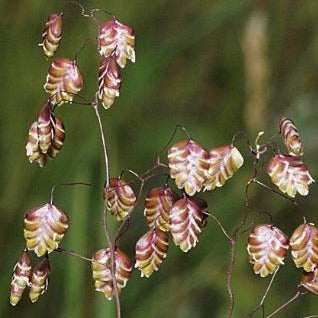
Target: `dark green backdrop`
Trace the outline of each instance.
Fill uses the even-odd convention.
[[[305,159],[314,178],[318,179],[318,125],[318,1],[180,0],[121,0],[99,1],[81,1],[89,8],[103,8],[112,12],[122,21],[134,27],[136,31],[136,63],[127,65],[123,73],[121,96],[109,111],[102,114],[108,141],[112,175],[118,175],[123,168],[130,168],[140,172],[151,166],[158,152],[166,142],[177,123],[186,125],[195,140],[208,148],[230,142],[233,133],[239,130],[248,131],[253,140],[258,130],[265,130],[268,138],[276,130],[280,116],[290,116],[300,128],[305,145]],[[66,211],[71,221],[70,228],[61,246],[90,256],[94,250],[106,246],[103,234],[101,188],[104,181],[100,140],[94,115],[88,107],[76,105],[65,106],[58,110],[66,125],[66,142],[58,158],[42,169],[27,162],[25,148],[27,130],[47,96],[42,88],[49,63],[37,46],[47,14],[62,9],[64,2],[55,0],[1,0],[0,5],[1,10],[0,59],[1,99],[0,134],[1,138],[0,219],[1,268],[0,285],[0,317],[45,317],[49,318],[114,317],[113,303],[94,291],[89,264],[58,253],[51,256],[52,273],[48,291],[36,304],[31,304],[26,297],[14,308],[9,305],[9,290],[12,268],[24,245],[22,225],[24,212],[34,205],[42,204],[48,200],[51,186],[60,182],[87,181],[93,184],[91,188],[79,187],[59,188],[56,194],[56,203]],[[173,318],[224,317],[227,303],[225,283],[229,246],[216,225],[210,220],[196,248],[185,255],[171,243],[168,255],[159,272],[147,279],[139,277],[139,272],[135,270],[121,297],[124,318]],[[56,56],[72,58],[87,38],[91,39],[79,56],[78,64],[85,78],[84,96],[90,98],[96,89],[98,58],[94,40],[96,28],[93,22],[80,16],[78,8],[71,6],[65,12],[64,36]],[[251,174],[251,159],[244,141],[238,141],[238,147],[246,157],[246,165],[222,188],[203,195],[208,201],[210,209],[221,219],[229,230],[234,229],[242,213],[244,184]],[[269,282],[254,275],[247,261],[245,242],[248,233],[244,233],[238,246],[233,282],[236,301],[234,317],[239,317],[255,306]],[[254,187],[251,192],[252,212],[248,221],[267,222],[266,216],[257,214],[261,209],[272,213],[275,224],[289,235],[301,220],[289,202]],[[281,268],[265,307],[268,313],[293,294],[300,274],[288,256],[285,266]],[[139,205],[129,231],[120,246],[132,257],[135,242],[146,230],[142,209]],[[276,317],[303,317],[310,314],[318,314],[316,297],[308,295]],[[313,184],[309,197],[300,200],[306,208],[308,220],[317,222],[317,186]],[[149,187],[162,182],[163,178],[159,177],[146,185]],[[175,139],[184,138],[180,132]]]

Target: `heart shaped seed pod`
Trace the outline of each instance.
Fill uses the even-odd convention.
[[[48,73],[44,87],[45,91],[51,95],[50,100],[51,104],[56,104],[60,105],[66,102],[71,102],[75,96],[83,87],[83,79],[80,73],[75,60],[71,60],[64,58],[56,58],[53,62],[49,68]]]
[[[279,155],[275,155],[269,163],[267,167],[267,171],[273,182],[284,193],[285,193],[291,197],[295,197],[297,191],[300,195],[305,196],[309,193],[309,185],[314,182],[314,180],[309,173],[307,166],[298,158],[291,156]]]
[[[304,271],[299,284],[298,286],[301,287],[303,287],[308,291],[316,295],[318,295],[318,273],[317,269],[313,272],[308,272]]]
[[[10,302],[12,306],[15,306],[21,300],[22,296],[23,293],[25,289],[29,284],[32,269],[31,268],[31,260],[27,252],[28,251],[23,251],[20,257],[15,265],[12,277],[11,284]]]
[[[102,102],[103,107],[106,109],[110,108],[114,102],[115,98],[119,96],[119,93],[121,85],[121,71],[118,65],[114,56],[110,56],[110,57],[102,59],[100,64],[99,71],[99,86],[98,97]]]
[[[160,187],[151,189],[147,195],[145,202],[145,206],[144,215],[146,219],[147,223],[150,228],[156,227],[163,231],[169,231],[170,227],[170,212],[173,205],[177,199],[176,195],[166,184],[164,187]]]
[[[106,58],[112,55],[116,57],[116,61],[121,68],[125,67],[127,59],[134,63],[135,61],[135,53],[134,49],[135,43],[135,35],[134,30],[130,27],[121,23],[115,18],[100,25],[99,33],[97,37],[98,41],[98,48],[100,55]]]
[[[44,294],[47,290],[48,286],[48,281],[50,273],[50,267],[48,258],[43,258],[45,259],[40,260],[33,270],[31,278],[29,295],[29,299],[30,299],[32,303],[38,301],[39,297]]]
[[[255,273],[260,275],[261,277],[265,277],[275,272],[279,266],[284,264],[284,259],[286,255],[287,251],[289,247],[289,241],[287,236],[278,228],[271,224],[261,224],[253,228],[248,238],[248,243],[247,250],[249,255],[250,263],[253,264],[253,269]]]
[[[290,239],[290,243],[292,256],[295,264],[297,268],[301,267],[307,272],[311,272],[315,270],[318,265],[318,228],[314,224],[308,223],[304,223],[297,227],[293,233]]]
[[[99,250],[93,255],[92,270],[92,275],[95,282],[95,290],[103,293],[107,299],[111,300],[114,294],[113,282],[111,272],[111,250],[108,248]],[[126,286],[127,282],[131,276],[132,266],[131,262],[128,256],[123,252],[117,248],[115,252],[115,276],[117,283],[117,289],[120,293],[122,289]]]
[[[35,207],[30,210],[25,214],[24,223],[24,236],[26,241],[26,245],[29,250],[33,250],[38,257],[45,255],[46,253],[50,253],[56,249],[63,238],[68,228],[68,219],[65,213],[54,205],[52,204],[46,204],[39,207]]]
[[[195,247],[199,239],[201,232],[202,227],[205,225],[206,214],[204,213],[207,208],[206,202],[197,197],[191,198],[185,197],[175,202],[171,210],[171,224],[170,231],[172,235],[175,245],[179,246],[183,252],[188,252],[191,248]]]
[[[299,132],[293,121],[287,118],[282,118],[280,121],[279,125],[280,129],[280,133],[282,136],[289,155],[296,156],[302,156],[303,154],[303,145],[299,135]]]
[[[104,190],[104,194],[107,198],[107,204],[110,211],[112,215],[116,216],[118,221],[122,221],[127,215],[133,211],[135,207],[136,197],[132,188],[128,184],[127,182],[120,178],[111,178],[109,181],[109,187]]]
[[[38,45],[42,46],[44,53],[47,57],[52,57],[58,48],[60,40],[61,40],[62,36],[62,29],[63,19],[62,21],[63,14],[61,11],[60,13],[56,13],[50,14],[46,22],[45,27],[42,34],[42,43]]]
[[[209,155],[209,169],[207,175],[207,179],[205,183],[205,190],[211,190],[217,187],[222,187],[227,180],[232,177],[235,172],[244,164],[244,160],[237,148],[231,145],[227,145],[210,150]]]
[[[156,228],[151,229],[137,241],[136,246],[136,262],[135,267],[141,271],[141,277],[149,277],[153,272],[158,270],[160,265],[166,257],[168,248],[168,233]]]
[[[184,140],[179,142],[171,147],[168,154],[168,163],[170,170],[170,174],[171,178],[175,179],[176,186],[180,189],[184,189],[188,195],[193,196],[196,192],[200,192],[206,180],[207,173],[210,165],[208,159],[208,155],[207,151],[203,149],[200,145],[196,144],[193,140]]]

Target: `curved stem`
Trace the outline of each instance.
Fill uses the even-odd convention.
[[[121,309],[120,302],[119,293],[117,285],[117,281],[115,273],[116,273],[115,252],[115,248],[110,237],[108,225],[108,221],[107,217],[108,213],[107,196],[105,196],[104,203],[103,223],[104,227],[105,236],[110,249],[111,255],[111,270],[113,286],[114,291],[114,295],[116,303],[116,317],[121,318]],[[106,179],[105,186],[106,190],[109,186],[109,162],[106,143],[106,140],[103,127],[98,107],[98,100],[96,95],[96,101],[92,105],[96,115],[98,123],[101,138],[104,157],[105,179]]]

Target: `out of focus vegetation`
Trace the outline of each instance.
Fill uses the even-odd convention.
[[[318,180],[318,2],[310,0],[298,1],[205,0],[197,1],[162,0],[108,1],[82,1],[85,6],[103,8],[113,12],[119,19],[135,28],[137,37],[136,64],[128,64],[123,75],[123,84],[120,97],[109,111],[103,113],[110,154],[111,174],[116,177],[124,167],[142,172],[150,166],[178,123],[186,126],[195,140],[208,148],[230,142],[233,133],[239,130],[247,131],[253,140],[258,130],[265,130],[268,137],[277,131],[279,118],[285,116],[292,118],[300,130],[305,146],[305,159],[314,178]],[[88,107],[76,105],[62,107],[58,112],[65,122],[67,135],[64,148],[57,158],[42,169],[27,162],[25,148],[27,130],[47,97],[42,88],[49,63],[37,45],[47,15],[62,9],[65,1],[15,0],[2,0],[0,4],[1,12],[0,58],[1,80],[1,114],[0,119],[1,161],[0,242],[1,246],[0,317],[45,317],[50,318],[113,317],[113,303],[94,291],[89,264],[60,254],[53,254],[51,258],[52,273],[48,291],[34,306],[25,297],[15,309],[9,305],[9,286],[13,266],[24,245],[22,226],[24,212],[32,206],[47,203],[51,186],[61,182],[84,181],[93,183],[91,188],[79,187],[59,188],[56,194],[56,204],[65,210],[71,220],[71,226],[61,246],[90,256],[94,250],[106,246],[103,234],[101,189],[104,181],[100,140],[94,114]],[[224,317],[227,303],[225,281],[229,246],[216,225],[210,220],[196,248],[185,254],[171,243],[167,258],[158,272],[147,279],[139,277],[139,272],[135,270],[121,296],[124,318],[177,318]],[[91,99],[96,89],[98,58],[95,44],[96,24],[80,16],[78,8],[69,6],[65,13],[64,36],[57,55],[72,58],[87,38],[91,39],[79,56],[78,64],[85,78],[84,96]],[[245,143],[242,139],[237,145],[246,157],[246,164],[223,188],[204,194],[211,208],[229,230],[234,229],[242,213],[244,184],[252,173],[251,160]],[[238,244],[233,284],[236,301],[234,317],[240,317],[256,305],[270,280],[255,276],[247,260],[246,245],[247,231]],[[288,201],[254,187],[251,192],[251,211],[249,222],[268,222],[266,215],[257,213],[264,210],[272,214],[275,224],[289,235],[302,220]],[[294,294],[301,271],[295,269],[289,257],[279,272],[265,306],[267,314]],[[121,248],[132,256],[134,252],[134,243],[146,230],[141,204],[128,231],[121,243]],[[317,313],[317,296],[306,295],[276,317],[300,317]],[[318,223],[318,186],[313,185],[309,196],[300,200],[307,210],[307,220]],[[163,177],[159,176],[146,187],[161,183]]]

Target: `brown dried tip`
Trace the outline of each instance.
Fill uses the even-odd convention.
[[[299,135],[299,132],[293,121],[285,117],[280,120],[279,126],[280,128],[280,133],[282,136],[287,149],[289,155],[296,156],[302,156],[303,154],[303,145]]]
[[[48,57],[52,57],[58,48],[60,40],[61,40],[62,36],[62,26],[63,22],[62,20],[63,14],[61,11],[60,13],[56,13],[50,14],[46,22],[45,27],[43,31],[42,36],[43,41],[38,45],[43,47],[44,54]]]
[[[98,48],[100,55],[106,58],[110,56],[115,56],[118,64],[121,68],[125,67],[127,59],[131,60],[131,62],[135,63],[135,53],[134,49],[135,43],[135,37],[134,30],[130,27],[121,23],[115,18],[100,25],[99,32],[97,37],[98,41]]]
[[[110,56],[102,59],[100,64],[99,71],[99,84],[98,97],[102,102],[103,107],[106,109],[110,108],[114,102],[115,98],[119,96],[119,93],[121,85],[121,71],[118,65],[114,56]]]
[[[176,186],[180,189],[184,189],[188,195],[193,196],[196,192],[200,192],[206,180],[207,173],[210,166],[207,151],[203,149],[200,145],[196,144],[193,140],[184,140],[179,142],[171,147],[168,153],[168,163],[170,170],[170,174],[171,178],[175,179]]]
[[[107,198],[107,205],[112,215],[116,216],[118,221],[122,221],[127,215],[133,211],[135,207],[136,197],[133,190],[127,183],[127,182],[120,178],[111,178],[109,181],[109,187],[104,190],[104,194]]]
[[[29,297],[32,303],[36,302],[39,298],[42,295],[47,291],[50,272],[50,267],[49,263],[48,258],[43,258],[45,259],[40,260],[33,270],[30,285]]]
[[[49,103],[46,103],[39,113],[37,121],[32,124],[29,130],[28,140],[26,147],[26,153],[28,158],[31,163],[36,162],[38,163],[40,167],[43,167],[49,159],[55,158],[59,152],[62,148],[65,138],[64,124],[61,119],[54,115],[50,106]]]
[[[305,196],[309,193],[309,185],[314,182],[314,180],[309,173],[307,166],[297,157],[282,155],[275,155],[269,163],[267,167],[267,171],[272,180],[273,183],[278,186],[281,191],[285,193],[291,197],[295,197],[297,191],[300,195]]]
[[[173,205],[177,199],[176,194],[167,186],[163,186],[165,187],[160,187],[151,189],[147,195],[145,202],[145,206],[144,215],[146,219],[147,223],[150,228],[156,227],[163,231],[169,231],[170,227],[170,212]]]
[[[110,248],[98,250],[93,256],[92,269],[92,275],[95,282],[95,290],[99,292],[103,292],[107,299],[111,300],[114,294],[113,284],[111,272],[111,253]],[[117,283],[117,288],[119,293],[126,286],[127,282],[130,277],[132,269],[132,265],[130,260],[128,256],[123,252],[117,248],[115,252],[115,276]]]
[[[68,228],[68,219],[66,215],[63,211],[58,208],[54,205],[49,204],[45,204],[45,205],[38,207],[33,208],[25,214],[24,223],[24,236],[26,241],[26,245],[29,250],[33,250],[36,254],[39,257],[51,252],[58,248],[58,246],[65,234]]]
[[[318,264],[318,228],[314,224],[308,223],[304,223],[297,227],[293,233],[290,239],[290,243],[292,256],[295,264],[297,268],[301,267],[307,272],[312,272],[317,268]]]
[[[204,213],[207,208],[206,202],[201,199],[197,197],[191,198],[185,197],[175,202],[171,210],[171,224],[170,231],[172,235],[174,243],[184,252],[188,252],[191,248],[195,247],[199,239],[201,232],[202,227],[205,225],[206,214]]]
[[[207,175],[207,179],[205,183],[205,190],[211,190],[217,187],[222,187],[227,180],[232,177],[235,172],[244,164],[244,160],[241,154],[235,146],[229,145],[224,146],[220,147],[210,150],[209,155],[209,169]]]
[[[318,295],[318,273],[317,269],[313,272],[308,272],[304,271],[299,284],[299,287],[303,287],[310,292],[314,294]]]
[[[31,274],[31,260],[27,252],[25,250],[21,255],[16,264],[15,265],[12,277],[11,284],[10,302],[12,306],[14,306],[19,302],[22,297],[23,292],[25,289],[29,284],[29,282]]]
[[[72,61],[68,59],[64,58],[56,58],[53,62],[49,68],[47,77],[44,86],[44,90],[51,95],[50,101],[52,104],[56,104],[60,105],[66,102],[72,102],[74,97],[83,87],[83,79],[80,73],[75,60]]]
[[[284,259],[289,248],[289,241],[287,236],[278,228],[271,224],[261,224],[253,228],[248,238],[248,244],[247,249],[249,256],[250,263],[253,264],[253,269],[255,273],[260,275],[261,277],[265,277],[275,272],[279,266],[284,264]]]
[[[168,248],[168,233],[161,230],[157,228],[154,228],[149,230],[146,234],[141,237],[136,244],[136,262],[135,267],[141,271],[141,277],[149,277],[153,272],[158,270],[160,265],[166,257]]]

